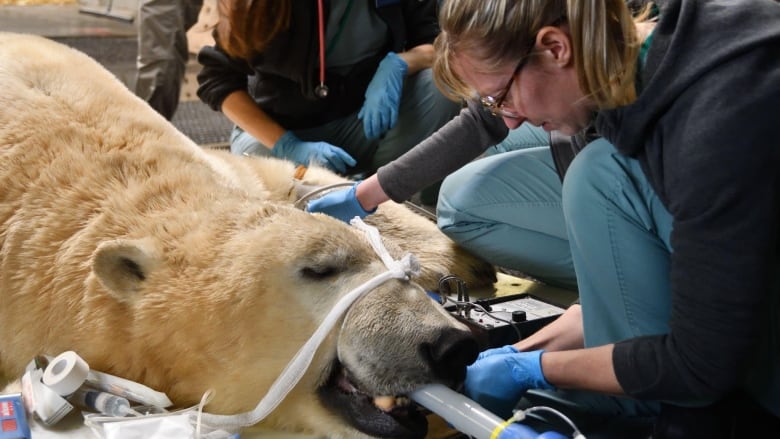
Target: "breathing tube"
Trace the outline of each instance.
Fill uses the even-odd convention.
[[[409,394],[410,398],[419,404],[440,416],[459,432],[466,434],[477,439],[568,439],[563,435],[554,431],[539,433],[525,425],[516,422],[523,420],[527,412],[543,409],[555,412],[569,422],[565,416],[552,409],[544,407],[533,407],[525,411],[517,411],[514,416],[507,420],[503,420],[471,399],[441,384],[430,384],[417,389]],[[574,426],[570,423],[574,431],[573,438],[578,439],[585,439]]]

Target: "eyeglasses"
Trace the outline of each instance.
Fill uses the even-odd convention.
[[[480,101],[484,108],[491,112],[494,116],[514,119],[518,119],[520,118],[519,114],[514,111],[506,109],[504,104],[515,78],[524,65],[527,63],[530,53],[520,59],[507,84],[497,98],[493,96],[485,96],[480,98]]]

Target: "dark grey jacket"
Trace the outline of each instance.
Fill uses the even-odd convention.
[[[622,154],[638,158],[656,193],[673,217],[671,267],[672,312],[668,333],[629,340],[616,344],[613,356],[616,375],[623,389],[632,397],[675,401],[716,399],[741,387],[780,417],[780,178],[780,3],[770,0],[683,0],[664,3],[641,76],[643,87],[635,104],[600,113],[595,124],[599,133],[614,144]]]

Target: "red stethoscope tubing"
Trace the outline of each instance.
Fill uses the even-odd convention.
[[[327,86],[325,84],[325,36],[324,11],[323,0],[317,0],[318,6],[318,23],[319,45],[319,85],[315,88],[315,92],[319,97],[323,98],[327,96],[328,90]]]

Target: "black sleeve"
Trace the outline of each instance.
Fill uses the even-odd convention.
[[[406,25],[407,40],[404,45],[406,49],[424,44],[432,44],[434,40],[440,31],[437,14],[438,12],[438,0],[413,0],[411,1],[405,1],[404,10],[404,18]]]
[[[230,57],[216,45],[203,47],[197,55],[198,62],[203,66],[197,77],[198,84],[197,95],[202,101],[215,111],[220,111],[222,103],[226,96],[237,90],[247,90],[248,76],[254,74],[245,61]]]

